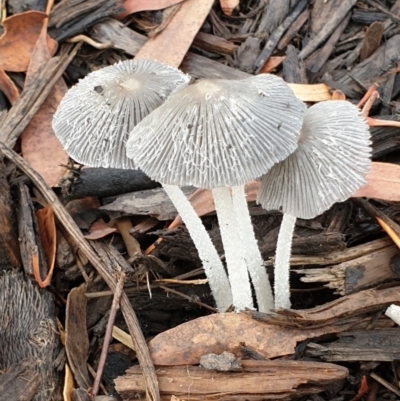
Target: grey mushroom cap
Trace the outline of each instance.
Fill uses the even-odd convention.
[[[134,159],[138,167],[153,179],[164,184],[175,185],[193,185],[200,188],[212,188],[241,185],[264,174],[276,163],[282,160],[295,150],[305,108],[304,104],[296,98],[289,86],[281,78],[266,74],[240,80],[200,80],[175,92],[167,101],[150,115],[142,120],[133,130],[127,144],[127,155]]]
[[[366,184],[365,176],[371,171],[371,146],[369,127],[357,107],[346,101],[326,101],[314,105],[306,111],[297,150],[286,159],[275,166],[262,177],[257,201],[267,210],[280,210],[284,213],[306,219],[311,219],[329,209],[334,203],[346,200],[357,190]]]
[[[136,124],[155,109],[161,105],[172,92],[190,81],[190,77],[176,69],[155,61],[145,60],[126,60],[90,73],[76,85],[69,90],[58,107],[53,119],[53,130],[68,154],[76,161],[90,167],[105,167],[129,169],[134,168],[134,162],[126,156],[125,146],[130,132]]]

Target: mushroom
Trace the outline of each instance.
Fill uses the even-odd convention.
[[[187,84],[191,78],[176,69],[151,60],[127,60],[91,73],[68,92],[62,101],[53,119],[53,129],[70,156],[80,163],[93,167],[134,168],[134,161],[127,157],[125,148],[128,135],[133,128],[140,120],[162,104],[167,97],[178,88]],[[186,224],[199,251],[199,255],[205,267],[216,271],[215,276],[216,283],[210,283],[211,288],[219,310],[226,310],[232,303],[229,281],[217,252],[208,234],[196,213],[181,191],[178,188],[175,192],[180,201],[181,207],[180,211],[186,215]]]
[[[275,263],[275,308],[290,308],[289,275],[289,264],[292,239],[296,218],[311,219],[329,209],[334,203],[344,201],[366,183],[365,176],[370,171],[371,161],[370,133],[366,122],[357,107],[346,101],[325,101],[312,106],[305,113],[297,150],[283,161],[276,165],[262,177],[257,201],[267,210],[282,209],[283,219],[278,238]]]
[[[179,87],[187,84],[190,80],[189,76],[172,67],[150,60],[125,60],[110,66],[100,69],[89,74],[76,85],[69,90],[61,102],[53,118],[53,128],[56,135],[67,152],[75,160],[90,167],[105,167],[129,169],[134,167],[133,161],[126,157],[125,145],[130,132],[139,121],[163,103],[172,92]]]
[[[252,308],[253,303],[247,269],[252,279],[260,309],[267,310],[272,307],[272,292],[254,234],[244,193],[244,183],[260,176],[295,150],[305,108],[282,79],[272,75],[264,74],[241,80],[200,80],[177,91],[161,106],[138,124],[132,132],[127,144],[127,153],[147,175],[163,184],[179,212],[180,207],[173,193],[178,186],[192,185],[212,190],[224,246],[234,305],[237,309]],[[243,231],[240,236],[238,226]],[[234,197],[232,201],[231,188]]]

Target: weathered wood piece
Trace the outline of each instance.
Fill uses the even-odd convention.
[[[19,363],[15,364],[9,367],[8,370],[0,375],[0,392],[2,399],[9,401],[31,401],[35,395],[38,389],[41,385],[41,378],[36,368],[36,360],[32,359],[27,359]]]
[[[286,58],[283,62],[283,76],[284,80],[288,83],[292,83],[307,84],[308,82],[305,65],[304,62],[299,60],[297,50],[292,45],[288,45],[286,52]]]
[[[392,257],[400,255],[397,246],[392,245],[344,263],[331,267],[316,269],[299,269],[295,271],[300,274],[306,274],[300,280],[307,283],[316,282],[326,282],[325,287],[333,289],[340,295],[346,295],[384,283],[391,279],[399,278],[398,274],[392,271],[391,266]]]
[[[360,322],[363,315],[379,311],[387,307],[393,303],[398,303],[400,295],[400,286],[382,289],[371,289],[362,291],[342,297],[339,299],[320,306],[305,310],[279,310],[272,314],[265,314],[258,312],[248,311],[247,314],[260,321],[273,324],[277,324],[284,327],[311,328],[323,327],[332,323],[339,324],[349,323],[352,319],[355,322]]]
[[[125,215],[143,215],[155,217],[159,220],[172,220],[177,216],[177,211],[163,189],[161,188],[151,190],[134,192],[121,195],[115,198],[105,198],[103,201],[104,205],[99,209],[108,211],[114,213],[112,214],[115,218],[118,214]],[[195,187],[183,187],[182,189],[187,197],[195,191]]]
[[[372,148],[373,152],[373,158],[376,159],[396,151],[400,149],[400,128],[392,127],[372,127],[371,131],[373,146]],[[390,116],[379,116],[380,119],[398,121],[399,119],[397,115]]]
[[[309,19],[310,13],[309,9],[305,9],[292,24],[286,32],[282,37],[277,46],[278,51],[279,50],[283,50],[289,43],[299,32],[301,28],[307,21]]]
[[[345,332],[339,334],[339,340],[331,343],[321,344],[309,343],[307,346],[306,355],[312,357],[318,357],[325,361],[336,362],[364,361],[385,362],[391,362],[400,359],[400,327],[390,329],[382,329],[365,331]]]
[[[237,48],[237,45],[221,37],[214,35],[208,34],[203,32],[199,32],[194,39],[193,45],[202,49],[208,52],[224,55],[227,54],[233,54]]]
[[[250,74],[254,72],[254,63],[260,50],[261,39],[255,37],[249,36],[240,46],[236,54],[235,62],[235,66],[240,70]]]
[[[61,180],[61,187],[63,195],[69,200],[83,198],[89,196],[96,196],[100,198],[109,197],[120,194],[157,188],[160,184],[152,180],[140,170],[128,170],[105,168],[85,168],[79,171],[71,170],[68,175]]]
[[[269,34],[275,30],[282,22],[286,18],[290,8],[291,4],[291,0],[283,0],[276,2],[269,2],[267,7],[264,8],[266,12],[262,17],[259,23],[257,30],[257,34]]]
[[[323,46],[322,48],[314,53],[307,59],[306,64],[307,68],[314,74],[318,72],[329,58],[332,53],[342,34],[346,28],[350,20],[350,11],[334,30],[330,37]]]
[[[314,38],[303,48],[299,55],[299,59],[305,59],[324,42],[341,22],[352,8],[356,4],[357,0],[345,0],[325,2],[324,0],[317,0],[312,14],[318,16],[318,21],[321,25],[319,31],[314,28],[314,32],[318,32]],[[321,14],[317,15],[317,8],[323,8],[326,19],[321,18]]]
[[[147,40],[146,37],[137,33],[125,26],[120,22],[112,19],[108,19],[95,25],[92,30],[92,38],[101,42],[111,41],[114,47],[125,51],[131,55],[135,56]],[[248,77],[248,74],[202,56],[189,52],[185,56],[180,68],[185,72],[196,78],[205,78],[238,79]]]
[[[226,401],[239,398],[255,401],[270,399],[274,400],[287,398],[295,396],[299,397],[320,392],[330,385],[346,378],[348,370],[343,367],[326,363],[295,361],[259,361],[243,360],[243,372],[218,372],[207,370],[201,367],[190,366],[176,367],[165,367],[157,369],[157,375],[160,387],[161,400],[169,401],[173,395],[179,399],[202,400],[215,399]],[[115,380],[117,390],[124,400],[145,400],[144,385],[139,368],[133,367],[128,370],[126,375]]]
[[[51,11],[49,21],[49,35],[59,42],[63,41],[68,38],[78,34],[87,29],[99,21],[117,14],[123,11],[122,0],[73,0],[75,1],[64,0],[57,4]]]
[[[308,0],[300,0],[282,23],[273,33],[268,40],[264,48],[260,54],[257,58],[254,64],[254,70],[257,74],[259,72],[273,52],[282,36],[286,31],[299,16],[303,11],[308,4]],[[278,2],[275,4],[280,4],[285,2]]]
[[[17,231],[15,225],[15,216],[12,209],[12,200],[10,195],[10,191],[6,176],[5,166],[2,155],[0,153],[0,270],[6,270],[12,268],[19,268],[21,263]]]
[[[395,35],[383,44],[368,58],[359,64],[348,74],[345,75],[337,81],[343,86],[351,85],[354,86],[354,81],[361,82],[367,89],[376,79],[384,74],[392,67],[394,62],[398,59],[398,50],[400,47],[400,35]],[[357,83],[354,89],[359,90]]]
[[[66,312],[65,333],[65,348],[70,368],[74,375],[75,380],[80,388],[90,389],[92,382],[87,367],[87,361],[89,345],[89,341],[86,326],[86,305],[87,301],[85,294],[87,288],[86,284],[71,290],[68,296]]]

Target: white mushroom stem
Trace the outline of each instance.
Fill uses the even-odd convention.
[[[396,305],[392,304],[387,309],[385,313],[385,315],[393,320],[396,324],[400,326],[400,307]]]
[[[223,265],[209,235],[206,230],[200,218],[182,191],[178,186],[168,185],[163,184],[163,188],[169,197],[177,210],[186,226],[193,241],[198,251],[210,287],[216,303],[217,309],[221,312],[223,312],[232,305],[232,296],[229,281]]]
[[[285,308],[287,309],[291,307],[290,298],[290,260],[292,243],[292,239],[295,227],[296,217],[286,213],[283,217],[278,237],[276,252],[274,276],[274,281],[275,309],[281,308]]]
[[[237,246],[242,249],[242,254],[252,281],[256,296],[258,305],[259,312],[267,312],[274,308],[274,303],[272,291],[268,276],[264,264],[256,239],[246,198],[244,186],[232,186],[232,194],[233,206],[240,235],[240,242]]]
[[[246,308],[254,308],[251,291],[250,283],[247,268],[242,255],[243,250],[241,246],[238,246],[240,239],[234,210],[230,191],[229,187],[213,188],[212,192],[220,228],[221,236],[224,248],[227,267],[232,291],[233,303],[237,310],[242,310]]]

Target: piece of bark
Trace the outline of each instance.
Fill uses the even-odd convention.
[[[13,212],[13,206],[9,187],[6,176],[6,168],[3,159],[3,155],[0,153],[0,270],[6,270],[12,268],[19,268],[21,263],[18,239],[15,223],[15,216]]]
[[[292,24],[280,40],[277,46],[278,51],[279,50],[283,50],[289,43],[299,32],[301,28],[307,21],[309,19],[310,13],[309,9],[305,9]]]
[[[256,73],[258,73],[272,54],[281,38],[286,31],[304,10],[308,3],[308,0],[300,0],[293,9],[290,13],[274,32],[271,35],[262,51],[259,55],[254,63],[254,67],[253,68]],[[279,4],[282,2],[278,2],[275,4]]]
[[[121,6],[122,0],[103,0],[99,1],[95,0],[84,1],[82,0],[72,1],[64,0],[56,5],[50,14],[49,27],[48,34],[59,42],[78,34],[104,19],[118,14],[125,9]]]
[[[319,0],[315,3],[320,5],[324,10],[327,17],[325,20],[321,18],[321,14],[317,14],[317,11],[313,10],[313,15],[317,15],[318,20],[321,25],[319,30],[315,28],[314,32],[318,32],[314,38],[303,48],[299,55],[299,59],[305,59],[313,52],[327,39],[357,2],[357,0],[345,0],[324,2],[324,0]]]
[[[396,127],[371,127],[371,133],[373,145],[372,147],[374,160],[378,159],[388,154],[399,150],[400,146],[400,128]],[[399,118],[396,114],[391,116],[379,116],[380,119],[390,120],[398,122]]]
[[[87,288],[86,284],[79,287],[73,288],[68,295],[66,312],[65,335],[65,347],[70,369],[74,373],[74,378],[80,388],[90,389],[92,383],[87,368],[87,362],[89,347],[89,341],[86,326],[86,304],[87,300],[85,296]]]
[[[253,66],[258,54],[260,50],[261,39],[254,37],[249,36],[240,46],[237,51],[235,59],[235,66],[240,70],[251,74],[254,70]]]
[[[250,399],[254,401],[259,401],[269,399],[273,400],[290,398],[294,396],[299,397],[322,392],[331,384],[340,382],[346,378],[348,371],[345,367],[326,363],[298,361],[254,361],[248,360],[242,361],[243,367],[243,372],[217,372],[194,366],[172,367],[163,367],[156,370],[160,386],[161,400],[170,401],[172,395],[180,399],[186,399],[189,393],[191,400],[217,399],[224,401],[235,399]],[[140,376],[140,370],[136,367],[131,367],[124,376],[120,377],[115,380],[117,390],[124,400],[131,400],[136,399],[145,400],[144,384]]]
[[[391,110],[390,103],[393,96],[393,92],[395,84],[397,74],[395,73],[394,73],[389,75],[388,80],[384,83],[382,88],[381,99],[383,106],[381,112],[383,114],[390,114]],[[381,116],[379,116],[379,119],[381,119]]]
[[[352,87],[355,85],[354,89],[360,91],[358,84],[354,84],[354,80],[361,82],[365,87],[369,87],[376,79],[386,73],[393,65],[393,60],[396,60],[398,56],[398,50],[400,47],[400,35],[395,35],[383,44],[367,59],[357,65],[351,72],[351,74],[347,74],[337,81],[342,85],[346,86],[348,85]]]
[[[383,13],[370,10],[371,9],[367,10],[359,9],[355,8],[352,13],[352,19],[355,23],[360,24],[370,25],[376,22],[383,22],[387,20],[388,16]]]
[[[339,340],[329,343],[322,344],[308,343],[306,351],[306,355],[310,357],[318,357],[325,361],[336,362],[359,362],[363,361],[386,362],[393,362],[400,359],[400,327],[390,329],[378,329],[366,331],[344,332],[339,334]]]
[[[208,52],[224,55],[227,54],[232,54],[236,51],[237,47],[235,44],[221,37],[202,32],[199,32],[194,39],[193,45],[199,48]]]
[[[368,28],[365,34],[362,44],[360,55],[360,60],[363,61],[369,57],[377,50],[381,43],[384,27],[382,22],[374,21]]]
[[[306,61],[306,65],[309,70],[314,74],[318,72],[329,58],[332,53],[342,34],[346,28],[350,20],[351,13],[348,13],[345,17],[334,30],[329,38],[326,42],[321,49],[312,54]]]
[[[337,252],[332,252],[329,254],[321,256],[302,256],[304,255],[292,256],[290,259],[290,265],[293,266],[317,266],[315,265],[324,266],[347,262],[381,249],[386,248],[392,245],[392,241],[388,238],[383,238],[378,240],[373,241]],[[273,257],[264,262],[267,267],[272,266],[275,259]]]
[[[295,271],[300,274],[306,274],[300,280],[307,283],[316,282],[326,282],[325,287],[335,290],[335,294],[346,295],[381,284],[395,278],[399,278],[397,274],[393,272],[390,266],[393,257],[400,254],[397,247],[393,245],[352,260],[330,267],[315,269],[299,269]]]
[[[109,197],[129,192],[141,191],[160,187],[160,184],[152,180],[140,170],[128,170],[105,168],[85,168],[78,171],[71,170],[67,177],[64,177],[60,183],[63,195],[68,200],[83,198],[89,196],[95,196],[99,198]]]
[[[294,46],[288,44],[286,52],[286,58],[283,63],[283,77],[286,83],[297,83],[306,84],[308,83],[305,66],[303,61],[300,61],[298,57],[298,53]]]
[[[266,13],[261,19],[258,26],[257,31],[258,34],[265,34],[265,33],[269,34],[275,30],[283,21],[287,16],[289,12],[291,0],[282,0],[277,2],[278,1],[269,2],[266,8]]]
[[[400,296],[400,286],[381,289],[371,289],[362,291],[342,297],[334,301],[306,310],[279,310],[272,314],[265,314],[258,312],[248,311],[247,314],[260,321],[270,324],[276,324],[283,327],[310,328],[323,327],[332,323],[339,324],[359,321],[364,313],[368,316],[374,312],[381,311],[393,303],[397,303]]]
[[[41,378],[36,368],[37,363],[35,359],[27,359],[9,367],[4,373],[0,374],[0,394],[3,399],[9,401],[31,401],[35,395],[38,389],[41,385]]]
[[[178,213],[172,203],[162,188],[155,189],[125,194],[116,197],[112,197],[103,199],[103,206],[99,209],[112,212],[111,216],[115,217],[125,215],[142,215],[155,217],[159,220],[171,220],[175,218]],[[183,187],[182,189],[187,197],[195,191],[195,187]]]

